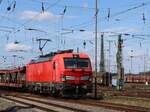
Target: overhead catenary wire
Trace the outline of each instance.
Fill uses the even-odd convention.
[[[0,28],[9,29],[15,29],[15,27],[9,26],[0,26]]]
[[[58,4],[57,7],[63,7],[67,6],[68,8],[77,9],[84,9],[91,10],[95,10],[95,8],[93,7],[89,7],[81,6],[67,5]],[[44,1],[38,0],[40,1],[34,0],[30,0],[33,2],[41,4],[42,2],[46,4],[50,5],[50,2]]]
[[[91,25],[94,19],[93,17],[91,18],[90,22],[85,23],[85,22],[83,24],[80,24],[75,27],[85,27]],[[109,15],[109,19],[111,19],[111,17],[113,17],[113,15],[112,15],[112,11],[111,14],[109,14],[107,15],[107,19],[105,18],[101,20],[105,20],[105,19],[108,20],[108,15]],[[29,24],[25,24],[26,25],[18,30],[24,30],[25,26],[29,25]],[[145,18],[147,17],[145,13],[143,14]],[[134,36],[133,37],[137,37],[138,35],[136,35],[134,34]],[[44,9],[47,6],[47,4],[46,5],[44,5]],[[33,31],[31,28],[29,28],[29,31],[31,31],[31,30]],[[145,38],[145,36],[142,37],[140,36],[141,38]],[[125,12],[128,13],[129,11]],[[108,13],[110,12],[108,11]],[[142,15],[140,14],[140,16]],[[115,17],[117,17],[116,15]],[[44,10],[45,13],[45,10]],[[119,14],[118,17],[120,14]],[[74,25],[73,26],[74,27]],[[43,0],[44,1],[44,0]],[[45,3],[44,4],[45,4]],[[68,8],[68,7],[67,7]],[[67,9],[68,10],[68,9]],[[121,11],[120,11],[121,12]],[[114,13],[115,14],[115,13]],[[125,14],[125,13],[124,13]],[[106,16],[105,16],[106,17]],[[100,17],[99,17],[100,18]]]
[[[142,3],[142,4],[134,7],[126,10],[127,11],[122,11],[120,12],[125,12],[124,13],[129,11],[143,6],[148,5],[148,3]],[[86,25],[86,22],[85,23],[77,25],[78,26],[79,26],[82,25],[80,26],[84,25],[82,26]],[[87,23],[88,24],[89,24],[89,20]],[[121,14],[122,14],[123,13],[121,13]],[[110,15],[109,16],[110,18]],[[92,24],[92,23],[91,22],[91,24]]]
[[[111,15],[111,17],[115,17],[126,13],[130,11],[135,10],[142,7],[149,5],[150,5],[150,2],[144,2],[146,3],[142,3],[138,5],[127,9],[116,13]]]
[[[25,25],[30,23],[34,20],[31,19],[29,20],[28,20],[22,24],[21,23],[21,27],[18,27],[16,31],[15,29],[15,34],[16,32],[17,34],[18,30],[19,32],[22,27],[25,27]],[[49,9],[50,8],[56,5],[58,5],[56,4],[62,0],[57,0],[54,4],[50,4],[50,6],[49,7],[45,9],[44,8],[45,7],[42,7],[42,11],[43,13],[43,9],[44,9],[44,11]],[[36,16],[32,18],[34,18],[38,17],[40,13],[36,15],[34,15]],[[84,7],[80,7],[76,6],[73,8],[82,8]],[[9,18],[7,18],[8,20],[13,22],[15,21],[13,21]],[[74,6],[66,6],[64,7],[69,7],[69,8]],[[40,2],[43,3],[45,2]],[[93,9],[95,8],[90,8]],[[3,15],[2,17],[4,17]],[[15,3],[16,5],[16,2]],[[11,10],[11,9],[10,8],[10,10]],[[84,26],[84,23],[83,24]]]
[[[125,13],[136,9],[150,4],[150,2],[145,2],[147,3],[143,3],[139,5],[133,7],[119,12],[114,14],[109,15],[109,18],[111,18]],[[70,28],[77,27],[81,27],[79,26],[84,27],[91,25],[93,22],[94,18],[92,18],[92,19],[85,22],[70,26],[69,25]],[[21,29],[23,27],[27,24],[31,23],[33,20],[31,19],[27,21],[20,25],[22,26],[17,28],[17,29]],[[44,9],[47,10],[51,7],[55,6],[59,1],[60,3],[60,0],[58,0],[53,4],[51,4],[48,8]],[[104,19],[108,19],[108,14],[107,17],[102,18]],[[36,17],[40,14],[38,14],[34,17]],[[14,31],[17,32],[18,32],[18,30]],[[68,6],[66,7],[70,7],[72,6]]]
[[[21,26],[16,29],[13,33],[15,33],[21,30],[22,28],[23,27],[32,22],[34,20],[32,19],[37,17],[42,13],[39,13],[37,14],[32,18],[23,23]],[[55,6],[56,4],[57,6],[57,2],[58,3],[62,0],[57,0],[56,2],[50,5],[48,6],[50,7],[45,8],[45,11]]]
[[[51,5],[47,8],[46,7],[44,11],[48,10],[50,8],[51,8],[59,3],[61,0],[57,0],[54,4],[49,4]],[[27,24],[31,23],[33,20],[31,19],[25,22],[20,26],[23,26],[16,29],[19,29],[23,27]],[[84,8],[86,7],[74,6],[64,6],[62,7],[67,7],[72,8],[70,7],[75,8]],[[91,21],[87,21],[87,22],[77,25],[78,26],[82,25],[85,26],[85,23],[89,23]],[[38,14],[36,15],[34,15],[36,16],[32,18],[35,18],[39,16],[39,14]],[[16,33],[21,30],[16,30],[15,33]],[[94,8],[88,8],[91,9],[96,9]],[[43,1],[40,3],[45,3]],[[93,23],[92,21],[91,24]]]
[[[145,6],[150,5],[150,2],[144,2],[146,3],[142,3],[130,8],[120,11],[116,13],[110,15],[110,14],[108,14],[107,16],[101,17],[97,17],[100,18],[102,19],[100,20],[108,20],[108,16],[109,15],[109,17],[110,18],[114,18],[114,17],[122,15],[126,13],[137,9]],[[75,25],[69,26],[72,27],[79,27],[85,25],[91,25],[92,21],[93,21],[93,19],[86,22],[83,22]],[[109,13],[111,12],[107,12]]]
[[[135,10],[136,9],[150,4],[150,2],[142,3],[142,4],[133,7],[125,10],[123,11],[120,11],[121,12],[115,13],[115,14],[111,14],[111,16],[109,15],[109,18],[111,17],[111,18],[115,16],[120,15],[125,13],[131,11],[131,10]],[[73,25],[69,27],[80,27],[80,26],[85,27],[92,24],[93,22],[92,21],[93,21],[93,18],[91,20],[87,21],[80,24],[77,24],[77,25]],[[26,24],[28,24],[28,22],[30,23],[32,20],[30,20],[22,24],[21,24],[21,27],[24,27]],[[52,7],[55,6],[60,0],[58,0],[55,3],[50,5],[50,7]],[[46,9],[47,10],[49,9],[49,7]],[[67,6],[67,7],[71,7],[71,6]],[[108,16],[107,16],[107,19],[108,19]],[[21,28],[19,27],[17,29]],[[18,32],[18,30],[15,31]],[[32,0],[33,2],[34,0]],[[78,8],[77,6],[76,8]],[[45,3],[42,1],[42,2]],[[106,16],[105,19],[106,19]],[[37,15],[38,16],[38,15]],[[8,18],[7,18],[8,19]],[[10,19],[9,19],[10,20]],[[12,21],[13,22],[13,21]],[[20,31],[20,30],[19,31]]]
[[[4,19],[11,22],[11,23],[15,23],[16,25],[20,25],[24,26],[24,24],[21,24],[7,16],[3,15],[0,15],[0,18]],[[16,27],[16,29],[17,29],[17,28]]]

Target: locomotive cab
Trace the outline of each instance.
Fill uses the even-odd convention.
[[[68,58],[64,58],[64,70],[62,74],[62,81],[70,83],[79,84],[83,84],[81,83],[85,84],[87,82],[91,81],[91,69],[90,60],[87,58],[78,58],[80,57],[75,58],[69,57],[70,58],[66,57]]]
[[[70,53],[72,54],[63,54],[62,57],[62,69],[60,75],[61,73],[61,80],[63,84],[62,95],[65,96],[73,95],[74,96],[79,96],[84,95],[88,92],[91,92],[92,88],[92,74],[91,63],[89,57],[85,54],[76,54]]]

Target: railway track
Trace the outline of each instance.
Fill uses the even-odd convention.
[[[148,98],[137,97],[131,96],[114,96],[114,98],[127,99],[133,99],[146,101],[150,101],[150,99]]]
[[[146,108],[137,106],[133,106],[121,104],[110,103],[101,101],[90,100],[88,99],[86,100],[68,100],[67,102],[79,104],[84,105],[89,105],[95,107],[103,107],[109,109],[123,111],[128,112],[150,112],[149,109],[150,111],[150,108]],[[62,101],[66,101],[64,100],[62,99]]]
[[[103,101],[99,102],[91,103],[80,101],[79,102],[80,104],[84,104],[88,105],[97,106],[103,107],[111,109],[116,110],[127,112],[150,112],[150,108],[146,108],[137,106],[133,106],[121,104],[110,103],[106,102],[101,102]]]
[[[8,96],[1,96],[1,98],[16,102],[17,103],[18,103],[30,106],[31,107],[39,109],[43,111],[50,112],[63,112],[61,111],[68,112],[88,112],[88,111],[76,108],[74,108],[66,106],[61,105],[48,102],[44,102],[39,100],[30,99],[32,98],[22,97],[20,95],[20,97],[16,95],[14,96],[13,94],[12,96],[10,95]]]
[[[100,91],[103,91],[103,93],[109,96],[109,95],[112,96],[120,96],[133,97],[146,98],[150,98],[150,89],[140,89],[134,88],[136,89],[132,88],[125,88],[124,90],[120,91],[119,91],[115,89],[110,88],[106,88],[102,87],[104,88],[99,88]]]
[[[48,106],[52,106],[56,108],[60,108],[65,110],[65,112],[67,111],[80,112],[90,112],[95,108],[101,109],[99,108],[102,107],[108,109],[121,111],[128,112],[150,112],[150,108],[146,108],[137,106],[133,106],[121,104],[110,103],[101,101],[94,100],[88,99],[77,99],[79,100],[67,99],[67,100],[65,99],[49,97],[43,97],[45,96],[26,94],[19,93],[15,93],[13,94],[7,94],[7,96],[1,96],[4,98],[16,102],[24,104],[29,105],[32,107],[33,107],[46,111],[53,111],[51,112],[59,111],[58,109],[54,109],[48,108]],[[34,103],[37,102],[40,104],[43,104],[47,106],[41,106]],[[90,108],[83,108],[81,109],[82,106],[90,106]],[[24,101],[32,101],[33,103],[30,102],[30,103]],[[72,104],[73,104],[73,106],[69,106]],[[81,106],[76,106],[76,105],[80,105]],[[21,100],[18,100],[19,99]],[[91,108],[92,107],[94,108]]]
[[[72,107],[70,107],[69,104],[67,104],[68,103],[73,104],[85,106],[91,106],[97,108],[102,107],[108,109],[122,111],[127,112],[150,112],[149,109],[150,111],[150,108],[146,108],[137,106],[133,106],[121,104],[110,103],[106,102],[91,100],[87,99],[83,100],[75,100],[69,99],[66,101],[66,99],[57,99],[49,97],[48,98],[44,98],[40,96],[18,96],[16,97],[21,98],[27,100],[31,100],[35,102],[43,103],[47,105],[51,105],[59,107],[64,108],[63,106],[64,105],[60,105],[58,102],[58,101],[63,103],[64,104],[68,105],[66,108],[65,106],[65,109],[68,109],[73,111],[82,112],[88,112],[88,110],[85,110],[77,108],[72,109]],[[53,103],[53,104],[50,102],[48,101],[52,101]]]

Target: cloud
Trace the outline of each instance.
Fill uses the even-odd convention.
[[[31,48],[31,47],[27,45],[22,44],[8,43],[5,48],[7,50],[5,51],[14,52],[26,52],[32,49]]]
[[[55,15],[51,12],[47,12],[41,13],[36,11],[32,11],[28,10],[30,11],[25,11],[21,14],[20,19],[27,20],[31,19],[36,21],[40,21],[49,20],[51,21],[56,19],[57,18],[59,17]]]

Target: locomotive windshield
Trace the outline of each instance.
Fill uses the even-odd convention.
[[[88,68],[90,66],[90,62],[89,59],[85,58],[64,58],[64,62],[65,68]]]

